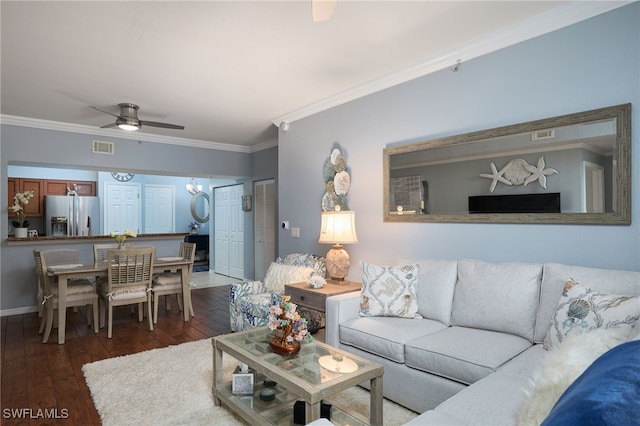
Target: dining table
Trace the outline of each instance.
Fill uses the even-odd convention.
[[[89,264],[80,264],[58,265],[48,267],[48,273],[57,279],[58,285],[59,300],[58,309],[58,324],[66,324],[66,298],[68,282],[71,279],[108,276],[108,261],[102,261]],[[190,290],[191,272],[192,261],[184,259],[180,257],[159,257],[154,260],[153,266],[154,272],[175,271],[180,271],[182,288],[184,322],[189,321],[189,306],[191,306],[191,294]],[[58,330],[58,344],[64,344],[65,340],[65,327],[59,325]]]

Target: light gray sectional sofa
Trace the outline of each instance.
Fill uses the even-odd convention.
[[[543,344],[567,281],[574,280],[599,293],[640,296],[640,272],[598,269],[558,264],[492,263],[473,260],[428,260],[410,261],[419,265],[416,297],[421,318],[411,319],[385,316],[371,317],[359,316],[361,297],[352,293],[328,298],[326,309],[326,343],[384,365],[384,396],[420,414],[411,424],[420,425],[486,424],[499,425],[514,425],[518,423],[518,411],[523,402],[532,371],[540,364],[546,351]]]

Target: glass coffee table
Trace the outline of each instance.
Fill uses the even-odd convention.
[[[299,353],[291,356],[282,356],[271,351],[268,343],[271,332],[267,326],[212,338],[213,352],[213,381],[212,390],[216,406],[223,404],[249,424],[280,425],[293,425],[294,404],[298,401],[304,401],[304,424],[320,419],[322,402],[331,404],[331,423],[355,425],[361,424],[382,425],[383,415],[383,403],[382,388],[383,366],[317,341],[303,344]],[[253,390],[233,393],[233,383],[229,380],[224,380],[222,368],[223,352],[254,370]],[[366,381],[370,380],[370,403],[369,418],[332,399],[337,393]],[[268,388],[269,400],[262,400],[260,392]],[[264,381],[265,377],[273,382]]]

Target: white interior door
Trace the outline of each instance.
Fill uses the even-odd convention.
[[[141,189],[139,184],[133,183],[105,183],[105,191],[106,197],[105,204],[105,232],[108,234],[112,232],[117,233],[121,233],[127,230],[132,230],[137,233],[141,232],[140,227],[141,216],[140,207],[140,195]]]
[[[230,206],[230,227],[229,231],[230,243],[229,263],[230,269],[230,276],[235,278],[244,279],[244,213],[242,209],[242,197],[244,194],[244,185],[235,185],[230,187],[231,194],[229,198]]]
[[[276,228],[275,199],[275,181],[271,179],[269,180],[254,182],[254,245],[255,257],[254,264],[256,280],[263,280],[270,263],[274,261],[276,256],[275,245]]]
[[[147,184],[144,188],[144,234],[155,233],[171,233],[175,232],[175,188],[171,185],[157,185]]]
[[[243,185],[234,185],[214,189],[214,257],[215,259],[214,264],[215,272],[221,274],[228,275],[235,278],[243,279],[244,271],[244,234],[243,232],[244,226],[242,206]]]
[[[583,173],[584,177],[583,182],[583,212],[590,213],[604,213],[605,209],[604,188],[604,168],[600,165],[585,161],[583,163]]]

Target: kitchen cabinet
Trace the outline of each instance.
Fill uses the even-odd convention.
[[[48,180],[44,180],[44,195],[67,195],[67,188],[74,189],[74,184],[78,185],[78,190],[77,188],[78,195],[85,196],[96,196],[96,181],[79,181],[57,180],[46,179]]]
[[[7,192],[8,200],[8,206],[13,205],[13,198],[16,192],[34,191],[34,197],[24,207],[24,212],[26,217],[35,217],[44,216],[43,189],[43,179],[19,178],[8,178],[8,188]],[[16,215],[9,213],[10,217]]]
[[[72,188],[74,184],[78,184],[78,194],[82,196],[96,196],[96,181],[77,181],[59,180],[26,178],[17,178],[9,177],[8,181],[7,198],[9,206],[13,205],[13,198],[15,193],[19,192],[30,191],[34,191],[34,196],[27,205],[24,206],[26,217],[44,217],[44,197],[48,195],[67,195],[67,187]],[[15,217],[14,214],[9,213],[10,217]]]

